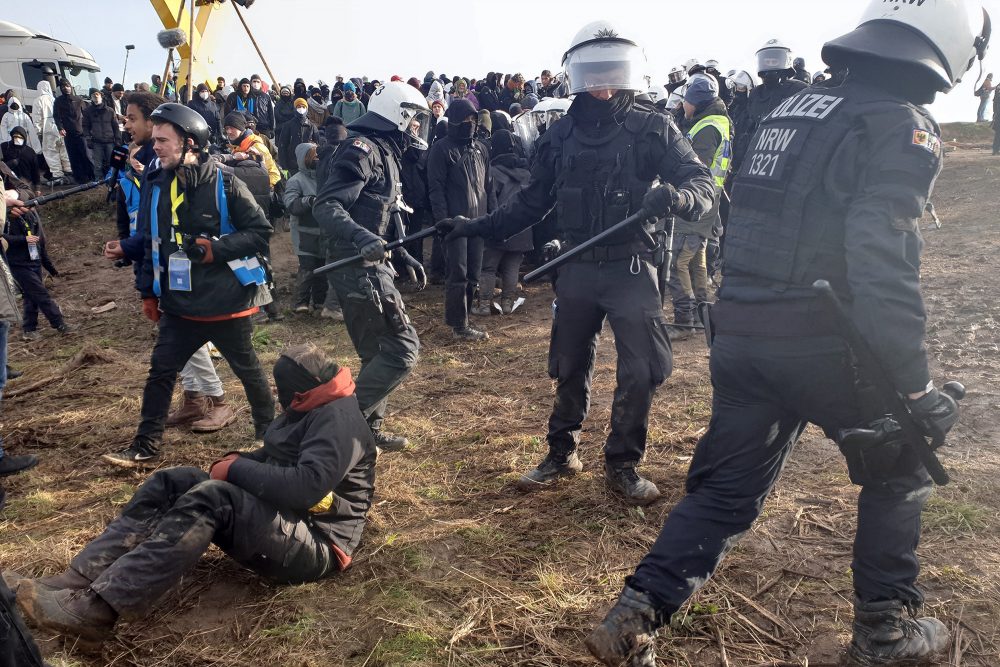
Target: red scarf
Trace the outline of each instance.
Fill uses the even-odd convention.
[[[352,395],[355,391],[355,385],[349,368],[343,366],[333,379],[306,392],[296,393],[289,409],[301,413],[305,413],[331,402]]]

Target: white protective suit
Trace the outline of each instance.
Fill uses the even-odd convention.
[[[52,175],[53,179],[63,178],[65,174],[72,173],[71,166],[63,139],[54,120],[53,113],[54,99],[50,84],[46,81],[42,81],[37,84],[36,89],[40,94],[33,106],[32,113],[33,125],[41,131],[41,151]]]
[[[23,106],[17,97],[11,97],[7,105],[16,104],[20,107],[17,111],[8,110],[0,121],[0,142],[4,142],[9,140],[11,130],[18,126],[24,128],[28,135],[27,140],[28,145],[37,153],[41,152],[41,145],[37,134],[38,129],[28,114],[24,111]]]

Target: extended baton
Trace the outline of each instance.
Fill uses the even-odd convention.
[[[527,284],[555,270],[596,246],[603,241],[635,223],[653,216],[641,210],[618,223],[560,255],[551,261],[527,274],[524,279]]]
[[[410,236],[390,242],[385,245],[385,250],[390,251],[394,249],[399,248],[408,243],[421,240],[437,233],[436,227],[431,226]],[[363,256],[359,254],[354,256],[345,258],[325,265],[318,268],[313,271],[313,275],[321,275],[364,260]]]

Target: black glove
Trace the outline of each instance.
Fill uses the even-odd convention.
[[[928,393],[917,399],[908,401],[912,415],[920,425],[922,430],[929,436],[948,433],[957,422],[959,417],[959,407],[954,397],[948,393],[940,391],[936,388],[932,388]]]
[[[670,183],[664,183],[660,187],[654,188],[647,192],[643,199],[642,207],[645,213],[651,218],[661,218],[670,215],[675,209],[680,199],[678,192]]]
[[[376,263],[383,261],[386,257],[385,243],[381,238],[371,235],[372,238],[358,248],[359,253],[367,262]]]
[[[470,237],[478,235],[473,227],[470,227],[471,220],[463,216],[458,216],[453,218],[447,218],[440,221],[435,225],[438,235],[443,236],[446,241]]]
[[[311,209],[314,205],[317,197],[312,195],[308,195],[301,198],[303,206]]]
[[[399,247],[396,252],[398,252],[401,259],[405,265],[407,272],[417,291],[421,291],[427,287],[427,276],[424,267],[403,248]]]

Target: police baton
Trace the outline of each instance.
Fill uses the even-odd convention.
[[[112,169],[108,176],[101,180],[79,185],[43,196],[34,198],[24,202],[24,208],[32,208],[69,197],[76,194],[94,189],[103,185],[115,183],[119,176],[120,170],[126,166],[128,158],[128,150],[123,146],[116,146],[113,150],[110,162]]]
[[[561,254],[551,261],[527,274],[524,279],[525,283],[530,283],[573,260],[610,237],[620,232],[624,229],[642,220],[655,217],[641,210],[618,223],[580,244]]]
[[[945,444],[944,432],[933,433],[929,443],[927,437],[903,398],[896,390],[881,362],[851,319],[828,281],[819,280],[813,283],[813,290],[835,318],[840,331],[854,355],[860,374],[873,385],[901,430],[905,442],[914,448],[921,461],[935,483],[942,486],[949,483],[949,476],[935,454],[935,450]],[[965,387],[957,382],[947,382],[941,389],[957,401],[965,397]]]
[[[412,235],[390,242],[385,245],[385,250],[390,251],[400,247],[411,242],[418,241],[431,236],[437,233],[436,227],[431,226]],[[364,260],[363,256],[359,254],[354,256],[345,258],[325,265],[318,268],[313,271],[313,275],[321,275]]]

